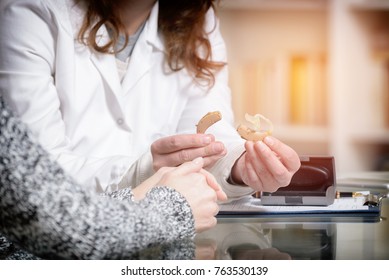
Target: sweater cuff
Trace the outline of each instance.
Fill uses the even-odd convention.
[[[183,195],[177,191],[169,187],[165,186],[158,186],[152,188],[146,195],[145,201],[152,201],[159,207],[153,211],[159,211],[161,218],[164,217],[164,223],[167,227],[165,232],[174,239],[190,238],[194,237],[195,233],[195,223],[193,214],[191,208],[189,204]]]

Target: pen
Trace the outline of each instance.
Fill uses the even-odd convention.
[[[366,194],[359,192],[344,192],[336,191],[336,198],[338,199],[342,197],[347,197],[351,198],[360,197],[364,197],[365,199],[365,201],[363,205],[377,207],[375,206],[379,206],[380,202],[383,198],[387,197],[387,195],[381,195],[369,194],[371,193]]]
[[[336,196],[335,196],[336,198],[347,197],[353,197],[351,198],[363,196],[363,194],[359,192],[344,192],[336,191]]]

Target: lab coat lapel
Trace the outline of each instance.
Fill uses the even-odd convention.
[[[152,63],[151,56],[152,58],[152,46],[143,41],[140,41],[141,38],[139,38],[131,57],[131,60],[128,67],[127,72],[122,83],[122,89],[124,93],[128,93],[145,74],[150,70]]]
[[[153,65],[154,62],[153,57],[153,53],[157,51],[163,51],[164,48],[162,40],[158,32],[158,0],[153,8],[141,34],[138,39],[134,48],[126,75],[122,83],[122,88],[124,93],[128,93],[136,84],[150,69]]]
[[[105,81],[112,91],[116,96],[120,96],[122,93],[122,89],[120,81],[116,64],[115,56],[113,54],[107,55],[109,54],[101,54],[96,52],[92,52],[91,59],[95,66],[98,70]]]
[[[120,96],[122,93],[122,89],[117,68],[116,63],[116,59],[114,54],[105,54],[99,53],[93,50],[91,54],[91,59],[95,66],[98,70],[105,81],[116,96]],[[102,27],[101,36],[97,43],[100,45],[104,45],[109,41],[109,37],[108,32],[105,27]]]

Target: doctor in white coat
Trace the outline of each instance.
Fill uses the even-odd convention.
[[[115,27],[109,22],[99,24],[99,9],[96,16],[90,14],[92,4],[102,4],[102,0],[0,0],[0,93],[4,95],[15,111],[29,126],[41,143],[65,169],[80,183],[92,187],[115,188],[138,185],[162,166],[174,166],[201,156],[231,199],[259,190],[272,191],[288,184],[292,176],[300,166],[299,158],[295,151],[274,137],[267,137],[261,142],[244,142],[235,131],[228,82],[227,65],[214,71],[208,84],[194,75],[192,69],[171,69],[166,45],[166,39],[161,31],[162,8],[167,12],[170,7],[208,8],[198,20],[204,29],[201,41],[209,43],[211,54],[207,59],[221,64],[226,62],[226,49],[220,33],[212,1],[160,0],[112,1],[121,27],[120,31],[129,36],[129,44],[111,46],[112,36],[116,36]],[[195,133],[196,125],[200,118],[208,112],[218,110],[224,118],[209,130],[209,134],[199,135]],[[89,12],[90,24],[80,40],[80,31]],[[96,30],[95,42],[88,41],[88,35]],[[126,59],[119,59],[124,52]],[[100,8],[101,15],[107,11]],[[109,51],[100,51],[105,46]],[[198,53],[202,54],[204,49],[200,49]]]

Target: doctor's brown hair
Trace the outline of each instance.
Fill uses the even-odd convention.
[[[197,80],[205,81],[210,86],[214,85],[215,79],[214,74],[224,66],[226,62],[220,62],[212,61],[212,51],[210,42],[204,29],[206,12],[211,8],[215,9],[215,4],[216,0],[159,0],[159,16],[158,20],[159,30],[163,35],[165,44],[168,65],[172,71],[178,71],[185,68],[194,75]],[[78,0],[87,4],[87,12],[82,26],[79,35],[80,40],[85,44],[102,53],[112,53],[113,46],[117,43],[119,33],[123,33],[124,28],[123,24],[115,13],[116,9],[115,5],[116,1],[106,0]],[[113,30],[110,42],[101,46],[97,44],[96,39],[98,31],[104,25]]]

